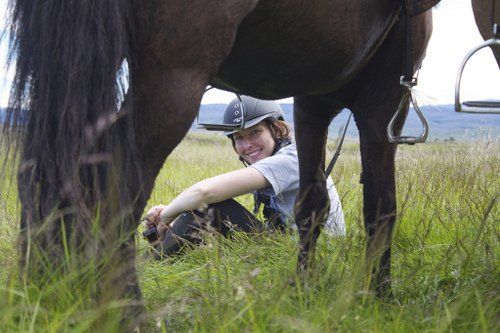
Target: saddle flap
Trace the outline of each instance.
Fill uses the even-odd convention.
[[[405,0],[407,3],[407,11],[408,15],[413,16],[415,16],[423,13],[429,10],[440,2],[440,0]]]

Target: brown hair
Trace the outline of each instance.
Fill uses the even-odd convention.
[[[291,140],[291,130],[289,126],[285,121],[281,120],[275,120],[272,118],[268,118],[265,120],[268,125],[275,140],[278,139],[286,139]]]

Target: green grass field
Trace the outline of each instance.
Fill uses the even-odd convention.
[[[500,217],[498,203],[500,188],[500,142],[484,142],[470,143],[438,143],[399,148],[397,156],[398,220],[393,246],[393,278],[394,298],[382,302],[368,291],[364,267],[364,235],[362,213],[362,189],[359,183],[360,163],[357,143],[346,143],[333,174],[346,216],[347,236],[343,238],[320,237],[316,259],[316,264],[306,287],[289,285],[289,280],[294,279],[298,238],[294,235],[237,235],[231,240],[207,234],[205,243],[183,255],[159,263],[148,258],[148,244],[139,238],[137,267],[149,317],[139,329],[144,332],[479,332],[500,332]],[[76,267],[67,275],[50,274],[43,289],[23,284],[18,278],[16,239],[19,211],[13,182],[3,182],[0,197],[0,267],[0,332],[82,332],[90,330],[102,332],[117,331],[121,303],[113,303],[97,306],[92,297],[92,291],[99,274],[95,267]],[[158,178],[148,206],[168,202],[189,185],[204,178],[241,167],[228,142],[219,136],[192,134],[172,154]],[[237,199],[247,207],[252,207],[252,197],[246,196]]]

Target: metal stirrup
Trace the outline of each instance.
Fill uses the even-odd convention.
[[[416,77],[411,82],[405,81],[402,75],[400,83],[406,90],[396,112],[391,119],[387,127],[387,134],[389,143],[402,144],[410,144],[421,143],[425,142],[428,136],[429,128],[428,124],[425,118],[418,105],[416,100],[413,95],[412,87],[416,84]],[[420,136],[394,136],[394,124],[398,116],[404,108],[404,105],[406,100],[406,96],[409,96],[411,102],[422,124],[423,129]]]
[[[466,101],[462,103],[460,100],[460,90],[461,80],[464,68],[467,63],[472,56],[481,49],[487,47],[491,47],[497,44],[500,48],[500,33],[498,24],[494,24],[494,36],[490,39],[481,44],[468,53],[464,59],[459,69],[457,76],[455,88],[455,112],[475,113],[500,114],[500,100],[474,101]]]

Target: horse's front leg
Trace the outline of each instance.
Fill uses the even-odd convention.
[[[387,125],[399,106],[404,96],[404,90],[399,84],[403,60],[400,46],[406,37],[403,23],[398,23],[393,29],[372,59],[346,89],[347,94],[351,97],[348,102],[349,107],[353,113],[360,135],[362,171],[364,221],[367,238],[366,256],[367,266],[371,271],[370,287],[380,296],[391,296],[391,251],[392,233],[396,218],[395,161],[396,145],[388,143],[387,134]],[[413,26],[414,30],[413,55],[414,72],[419,67],[425,54],[425,49],[431,33],[431,11],[414,18]],[[394,135],[400,135],[408,109],[408,99],[394,126]]]
[[[329,200],[324,171],[325,167],[325,149],[328,127],[332,118],[332,112],[324,111],[327,109],[321,100],[311,97],[294,98],[294,120],[300,172],[300,188],[295,207],[295,218],[300,240],[297,270],[299,274],[305,274],[310,263],[313,259],[317,240],[329,210]]]
[[[392,234],[396,219],[395,158],[397,145],[388,142],[386,130],[391,114],[390,110],[394,110],[400,97],[398,93],[394,99],[388,97],[385,102],[370,107],[365,105],[364,110],[370,109],[371,113],[360,114],[357,108],[352,108],[360,134],[360,142],[362,169],[361,182],[363,186],[363,205],[365,228],[367,235],[366,260],[368,268],[371,272],[370,289],[374,289],[380,297],[391,296],[391,250]],[[394,128],[396,135],[400,134],[406,112],[398,120]],[[404,108],[408,109],[407,103]]]
[[[379,294],[389,294],[391,279],[390,267],[391,261],[391,244],[392,232],[395,222],[396,214],[395,181],[394,161],[395,157],[395,145],[388,143],[385,139],[379,140],[369,127],[358,124],[360,132],[362,167],[362,176],[364,205],[363,207],[367,239],[366,256],[369,266],[373,265],[373,274],[371,284]],[[376,259],[380,259],[380,266],[376,266]]]

